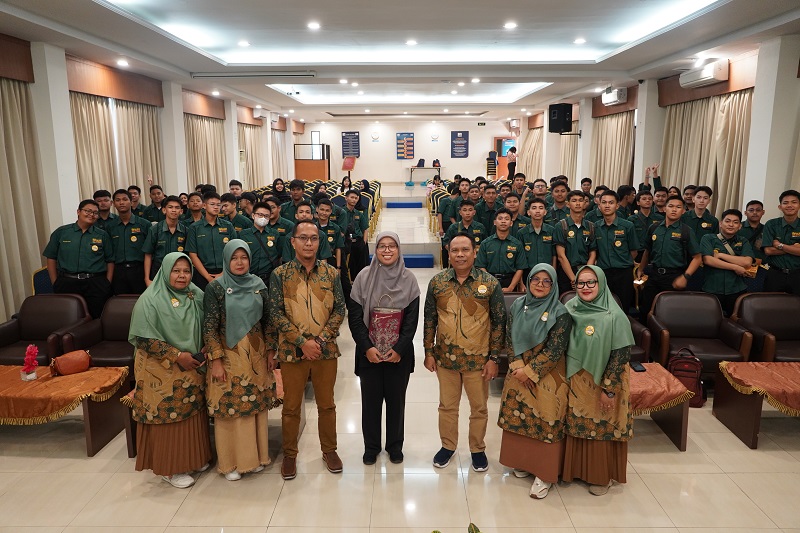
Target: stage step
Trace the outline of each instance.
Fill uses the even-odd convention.
[[[424,203],[420,201],[386,201],[386,207],[389,208],[417,209],[422,208]]]

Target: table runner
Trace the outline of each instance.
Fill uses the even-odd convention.
[[[41,367],[37,369],[38,379],[26,382],[21,380],[20,375],[21,366],[0,366],[0,425],[30,425],[47,423],[61,418],[76,408],[86,398],[99,402],[107,400],[115,394],[123,383],[128,373],[128,367],[94,367],[85,372],[64,376],[51,377],[49,367]]]
[[[800,363],[796,362],[719,362],[721,372],[734,389],[743,394],[749,395],[755,393],[759,394],[765,397],[768,403],[783,413],[792,416],[800,416]]]
[[[690,399],[695,394],[687,389],[684,385],[658,363],[643,363],[646,369],[645,373],[630,371],[630,403],[633,416],[645,415],[673,407]]]

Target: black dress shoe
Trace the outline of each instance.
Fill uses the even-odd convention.
[[[366,452],[365,452],[362,459],[364,464],[367,465],[373,465],[376,463],[377,459],[377,455],[372,453]]]
[[[390,462],[394,464],[399,464],[403,462],[404,458],[402,451],[396,451],[394,452],[389,452],[389,454]]]

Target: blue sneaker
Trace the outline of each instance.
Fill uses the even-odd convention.
[[[448,466],[455,452],[442,447],[435,455],[433,461],[433,465],[438,468],[444,468]]]
[[[488,460],[485,452],[477,452],[471,454],[472,462],[472,467],[474,471],[479,472],[483,472],[488,470]]]

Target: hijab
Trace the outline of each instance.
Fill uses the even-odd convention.
[[[511,335],[514,354],[519,355],[544,342],[550,329],[554,326],[558,317],[567,312],[565,306],[560,303],[556,271],[551,265],[544,263],[539,263],[531,269],[527,279],[525,295],[515,300],[511,306],[510,313],[513,318]],[[549,294],[542,298],[535,297],[530,289],[530,283],[534,275],[545,271],[553,282]]]
[[[412,272],[405,266],[398,235],[393,232],[383,231],[376,237],[376,248],[371,264],[359,273],[353,283],[351,297],[355,302],[361,305],[364,311],[363,317],[365,324],[369,326],[370,312],[378,307],[387,307],[403,309],[421,295],[418,283]],[[385,237],[391,238],[398,247],[397,261],[388,267],[378,262],[378,253],[377,244]]]
[[[223,275],[217,279],[224,290],[226,321],[226,345],[233,348],[251,329],[263,316],[263,298],[260,293],[267,288],[262,279],[248,272],[242,275],[236,275],[231,272],[230,263],[235,252],[239,249],[243,249],[251,259],[251,251],[248,244],[240,239],[232,239],[224,246],[223,253],[224,260],[223,269]]]
[[[568,378],[583,369],[587,370],[594,378],[595,384],[600,385],[604,373],[609,360],[611,351],[634,344],[629,319],[615,301],[608,288],[605,275],[601,268],[588,264],[577,271],[576,280],[585,269],[591,269],[598,278],[598,296],[593,300],[587,303],[577,296],[568,302],[565,307],[572,317],[574,322],[569,341],[566,365]]]
[[[169,282],[171,271],[178,259],[184,259],[192,266],[188,256],[179,252],[173,252],[166,255],[159,270],[150,286],[139,297],[133,309],[128,339],[131,344],[136,345],[136,337],[161,340],[180,350],[194,353],[199,352],[203,345],[202,334],[202,324],[204,313],[203,302],[204,292],[192,283],[185,289],[179,290],[172,287]]]

